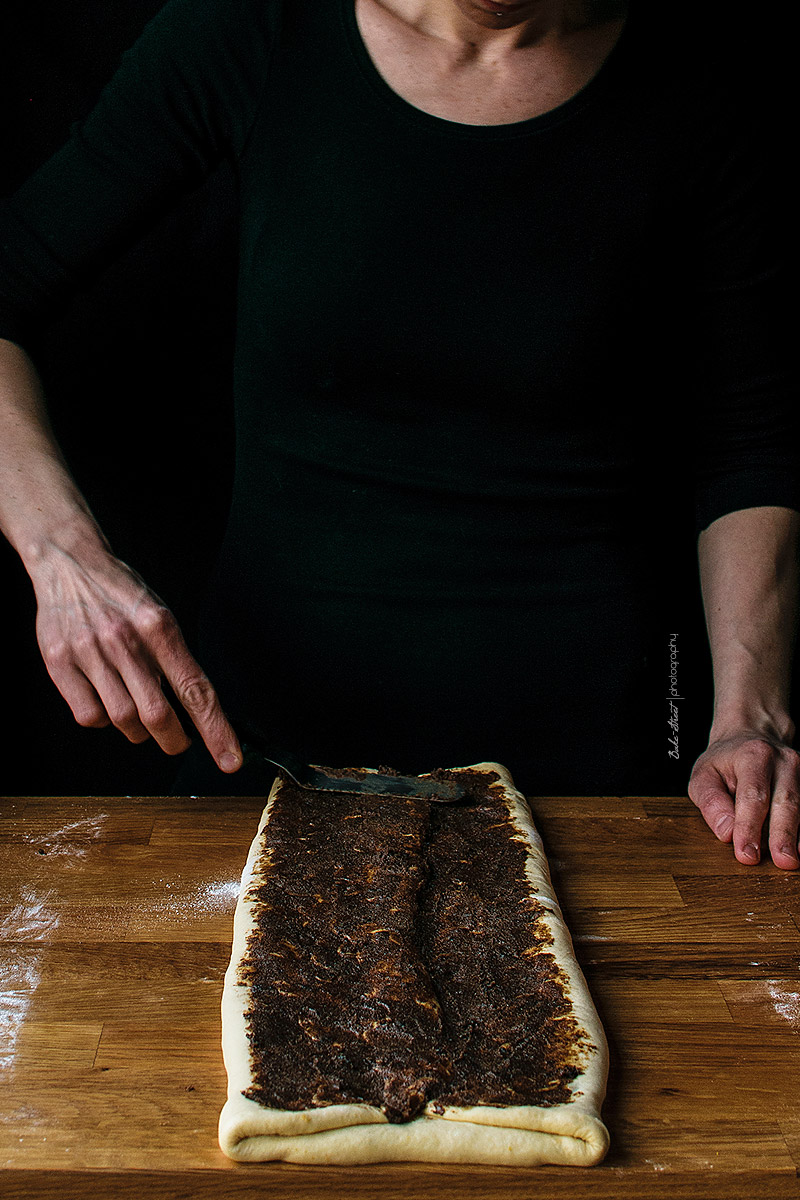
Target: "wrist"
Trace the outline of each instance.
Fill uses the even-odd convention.
[[[724,740],[747,732],[789,745],[793,742],[795,734],[795,725],[784,704],[764,704],[752,701],[746,705],[728,706],[715,710],[709,737],[709,743]]]
[[[82,507],[65,513],[50,520],[46,526],[28,530],[14,543],[25,568],[35,585],[37,578],[49,571],[55,562],[63,562],[65,557],[79,562],[89,562],[108,555],[110,548],[106,539],[90,512]]]
[[[715,657],[714,684],[714,705],[711,734],[713,741],[748,731],[789,744],[796,733],[790,714],[789,700],[791,680],[792,645],[785,640],[764,636],[755,648],[745,643],[744,639],[731,639],[724,656],[717,650]],[[790,626],[785,613],[779,613],[768,625],[780,629]]]

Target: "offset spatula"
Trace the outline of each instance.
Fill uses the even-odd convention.
[[[379,772],[337,770],[329,774],[324,768],[309,764],[296,754],[277,747],[270,743],[257,728],[247,721],[237,721],[235,727],[244,751],[250,748],[291,777],[299,786],[316,791],[327,791],[379,795],[393,795],[422,798],[443,803],[451,803],[461,800],[466,794],[466,788],[456,780],[384,774]]]

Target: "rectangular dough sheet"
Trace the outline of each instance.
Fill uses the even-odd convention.
[[[517,834],[526,850],[526,871],[532,895],[541,907],[539,918],[553,939],[546,951],[554,957],[573,1016],[585,1037],[580,1039],[579,1072],[569,1085],[570,1101],[549,1106],[521,1105],[444,1106],[429,1102],[420,1115],[404,1123],[390,1123],[380,1109],[365,1103],[332,1104],[294,1111],[266,1107],[242,1094],[255,1084],[245,1015],[251,1007],[250,988],[239,980],[239,967],[245,957],[248,939],[255,927],[255,904],[250,890],[262,880],[263,834],[281,784],[276,779],[248,856],[235,913],[232,955],[225,978],[222,1006],[222,1049],[228,1080],[228,1095],[219,1120],[219,1142],[226,1155],[238,1161],[280,1160],[310,1164],[357,1164],[386,1161],[409,1161],[530,1166],[548,1163],[588,1167],[602,1160],[610,1138],[600,1116],[607,1081],[608,1049],[603,1030],[574,951],[553,887],[543,846],[524,797],[515,789],[508,770],[496,763],[483,763],[457,770],[496,772],[499,778],[490,789],[501,792]],[[325,801],[315,796],[310,803]]]

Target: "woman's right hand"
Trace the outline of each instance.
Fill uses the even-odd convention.
[[[233,772],[242,764],[242,749],[211,684],[188,649],[172,613],[135,571],[114,556],[62,456],[49,421],[40,376],[23,347],[0,337],[0,529],[19,554],[34,586],[38,603],[37,636],[47,670],[81,726],[94,727],[114,725],[134,744],[152,736],[167,754],[180,754],[191,742],[160,686],[166,679],[222,771]]]
[[[133,569],[100,546],[82,547],[80,556],[51,542],[30,571],[37,598],[37,637],[47,670],[81,726],[97,728],[113,724],[133,743],[140,743],[152,736],[166,753],[175,756],[188,748],[190,741],[160,685],[166,679],[222,771],[233,772],[242,764],[242,752],[237,738],[224,713],[213,686],[191,654],[172,613]]]

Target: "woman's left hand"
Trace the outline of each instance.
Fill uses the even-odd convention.
[[[735,856],[740,863],[751,865],[760,862],[762,839],[767,835],[770,854],[777,867],[789,870],[800,867],[798,852],[798,833],[800,826],[800,754],[777,737],[757,731],[745,729],[711,741],[694,766],[688,788],[689,796],[719,840],[733,843]]]

